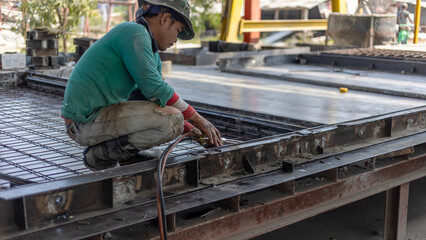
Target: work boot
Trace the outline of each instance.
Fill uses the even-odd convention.
[[[144,161],[147,160],[151,160],[159,158],[161,156],[162,152],[160,149],[156,148],[150,148],[152,149],[143,150],[139,151],[137,155],[138,158]]]
[[[162,152],[160,149],[156,148],[150,148],[152,149],[143,150],[139,151],[137,155],[133,158],[126,160],[120,161],[120,165],[122,166],[126,165],[143,161],[145,161],[157,159],[161,156]]]
[[[101,170],[109,168],[117,167],[120,165],[119,162],[128,160],[134,157],[138,154],[139,150],[128,142],[127,136],[123,136],[116,139],[105,142],[86,148],[83,153],[84,157],[83,159],[84,163],[89,169],[94,170]]]

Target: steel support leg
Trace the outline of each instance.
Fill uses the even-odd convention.
[[[384,227],[384,240],[403,240],[406,234],[407,218],[408,201],[409,193],[409,183],[406,183],[394,188],[387,191],[386,194],[385,222]]]

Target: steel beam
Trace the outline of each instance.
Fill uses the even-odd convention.
[[[0,172],[0,179],[3,179],[11,182],[18,185],[21,185],[33,183],[35,182],[28,180],[13,176],[6,174]]]
[[[426,176],[426,156],[424,155],[416,159],[386,167],[377,171],[363,174],[339,181],[297,194],[267,203],[262,204],[252,208],[242,210],[238,213],[233,213],[226,216],[188,227],[179,229],[174,233],[169,234],[169,239],[246,239],[263,234],[333,209],[334,209],[392,188]]]
[[[288,31],[294,31],[317,30],[327,30],[327,19],[311,19],[309,20],[257,20],[259,21],[251,20],[241,20],[240,31],[241,33],[254,32],[265,32]]]
[[[169,233],[169,239],[247,239],[291,224],[316,215],[373,195],[426,176],[426,154],[418,156],[353,176],[340,178],[333,181],[323,181],[321,185],[289,193],[278,199],[272,198],[252,207],[242,207],[241,199],[239,209],[230,212],[225,210],[222,215],[205,219],[200,218],[190,226],[177,224],[175,231]],[[156,215],[155,203],[134,207],[104,215],[85,219],[85,225],[78,222],[71,223],[35,232],[29,232],[13,239],[76,239],[96,235],[106,231],[110,231],[155,219]],[[236,197],[244,194],[244,190],[251,187],[247,184],[242,184],[244,180],[239,182],[226,184],[207,190],[196,191],[190,194],[168,198],[166,202],[166,207],[168,214],[181,212],[200,204],[205,204],[210,201],[218,201],[224,194],[231,198],[234,193]],[[254,187],[264,185],[266,181],[272,181],[280,179],[279,174],[283,176],[283,172],[272,175],[259,176],[256,180],[252,182]],[[234,201],[239,199],[234,197],[230,204],[235,205]]]

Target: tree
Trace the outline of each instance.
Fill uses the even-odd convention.
[[[222,2],[224,1],[210,0],[189,0],[191,7],[191,21],[193,24],[194,29],[196,33],[201,33],[208,29],[213,29],[219,32],[221,24],[221,17],[220,12],[217,12],[217,6],[218,2]]]
[[[53,28],[58,30],[59,36],[63,42],[63,51],[67,53],[67,42],[69,33],[77,26],[82,16],[90,16],[97,5],[97,0],[30,0],[26,1],[22,1],[20,8],[24,15],[20,29],[18,30],[25,36],[26,25],[28,24],[30,29],[43,26]]]

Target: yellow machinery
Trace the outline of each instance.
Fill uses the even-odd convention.
[[[242,7],[243,0],[227,0],[223,12],[221,35],[220,39],[226,41],[234,42],[237,41],[238,34],[249,32],[263,32],[286,31],[322,30],[327,30],[327,19],[294,20],[249,20],[241,19],[240,15]],[[333,12],[337,12],[346,13],[346,0],[332,0],[332,6]]]
[[[418,36],[420,24],[421,6],[421,0],[417,0],[416,5],[415,18],[414,22],[415,20],[414,36],[413,43],[416,44],[418,43]]]
[[[234,42],[238,41],[238,35],[243,33],[252,32],[263,32],[286,31],[324,30],[327,30],[327,19],[316,19],[294,20],[246,20],[241,18],[241,12],[243,0],[227,0],[223,12],[221,31],[220,39],[225,41]],[[331,0],[332,4],[332,12],[347,13],[347,7],[346,0]],[[418,39],[418,34],[420,23],[420,4],[421,0],[417,0],[417,4],[415,16],[414,43],[417,43]]]
[[[234,42],[237,41],[237,37],[239,32],[239,22],[241,21],[241,17],[240,17],[243,1],[244,0],[226,0],[226,3],[223,10],[222,22],[221,31],[221,35],[220,39],[226,41]]]

